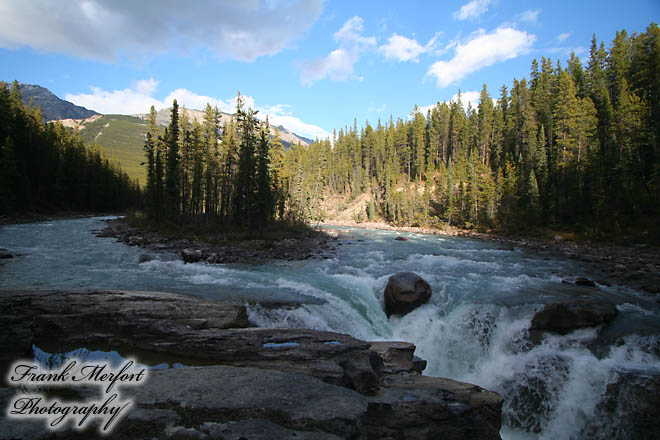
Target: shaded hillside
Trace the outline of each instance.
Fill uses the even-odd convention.
[[[60,119],[83,119],[88,118],[98,113],[59,98],[48,89],[37,85],[23,84],[19,84],[19,89],[22,96],[22,103],[27,106],[32,101],[35,106],[40,106],[42,111],[44,121]]]
[[[41,114],[36,108],[23,105],[18,87],[12,87],[11,92],[0,82],[0,117],[0,173],[0,216],[31,212],[86,211],[99,212],[113,212],[138,206],[141,198],[140,189],[128,176],[102,156],[98,148],[86,145],[77,133],[66,129],[61,125],[43,123]]]

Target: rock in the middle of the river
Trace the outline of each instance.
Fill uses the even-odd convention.
[[[390,277],[384,293],[385,303],[385,311],[388,317],[394,314],[404,315],[408,313],[428,301],[432,293],[430,285],[418,275],[412,272],[400,272]]]

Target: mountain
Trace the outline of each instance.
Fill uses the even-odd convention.
[[[64,119],[85,119],[98,114],[98,113],[59,98],[48,89],[37,85],[23,84],[19,82],[19,89],[22,95],[22,100],[23,104],[28,105],[32,99],[34,106],[41,106],[42,113],[45,121]]]
[[[146,180],[146,169],[141,164],[145,161],[143,148],[147,129],[147,114],[133,115],[102,115],[59,98],[47,89],[37,85],[19,84],[23,102],[28,104],[32,98],[35,105],[41,105],[45,120],[50,121],[58,120],[66,127],[78,129],[85,142],[98,144],[111,162],[115,162],[132,178],[137,178],[143,185]],[[312,141],[307,138],[299,136],[282,126],[278,126],[279,136],[286,149],[292,144],[310,145]],[[162,126],[167,126],[170,121],[171,109],[163,109],[157,112],[157,123]],[[180,107],[180,111],[185,111],[189,118],[202,122],[204,115],[203,111]],[[235,116],[227,113],[220,113],[220,120],[221,127]],[[275,136],[275,127],[271,126],[271,136]]]

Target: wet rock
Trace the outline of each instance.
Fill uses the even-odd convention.
[[[556,407],[556,396],[560,394],[568,376],[570,362],[567,358],[556,355],[542,355],[531,359],[499,387],[504,399],[502,414],[505,424],[531,432],[538,433],[543,429],[542,423],[544,415],[552,413]]]
[[[618,310],[614,304],[599,302],[590,302],[574,301],[576,302],[557,303],[546,305],[538,312],[534,316],[532,319],[530,330],[535,331],[539,330],[555,332],[561,334],[566,334],[576,329],[587,327],[592,327],[610,322],[617,316]]]
[[[577,277],[575,280],[575,284],[577,285],[589,287],[596,287],[596,286],[595,282],[587,278],[583,277]]]
[[[408,238],[400,236],[398,236],[394,239],[397,241],[408,241]]]
[[[10,259],[14,257],[15,256],[7,251],[9,250],[4,249],[0,249],[0,259]]]
[[[181,253],[184,263],[194,263],[199,262],[202,258],[202,251],[198,249],[199,250],[187,249],[182,249]]]
[[[645,284],[640,287],[640,289],[648,293],[656,294],[660,293],[660,285]]]
[[[139,236],[130,236],[126,241],[127,244],[131,246],[137,246],[143,244],[143,237]]]
[[[586,427],[581,436],[583,438],[615,438],[638,439],[660,439],[660,374],[656,371],[640,371],[619,371],[613,381],[608,384],[602,400],[597,404],[595,420],[611,420],[612,422],[605,425],[601,423],[594,423]]]
[[[396,439],[500,439],[499,432],[501,425],[501,412],[502,400],[498,394],[474,385],[441,378],[405,374],[387,377],[378,391],[368,397],[368,430],[369,438],[377,439],[390,437]]]
[[[426,368],[427,366],[427,361],[418,357],[419,356],[414,356],[413,359],[413,370],[421,374]]]
[[[385,304],[385,311],[388,317],[394,314],[404,315],[408,313],[428,301],[432,293],[430,285],[418,275],[412,272],[399,272],[389,278],[384,294]]]
[[[153,259],[150,255],[146,254],[141,254],[138,259],[138,261],[140,264],[146,262],[152,261]]]
[[[415,371],[414,358],[415,345],[407,342],[393,341],[378,341],[376,342],[370,342],[370,349],[376,352],[380,356],[383,361],[383,372],[390,374],[404,372],[411,372]],[[418,368],[422,365],[418,363]]]

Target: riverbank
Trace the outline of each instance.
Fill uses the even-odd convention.
[[[334,256],[337,238],[312,229],[303,229],[272,234],[266,239],[236,238],[223,233],[210,234],[206,233],[198,237],[195,233],[179,234],[164,234],[133,225],[124,219],[107,220],[105,229],[95,232],[97,236],[114,238],[130,246],[138,246],[152,252],[168,252],[181,255],[186,262],[204,261],[215,264],[234,263],[262,263],[273,260],[302,260],[318,258],[329,258]]]
[[[11,215],[0,215],[0,226],[15,224],[22,224],[33,223],[57,220],[83,218],[89,218],[102,216],[119,215],[115,213],[96,213],[72,211],[56,211],[47,213],[39,212],[34,212]]]
[[[327,221],[322,224],[333,226],[343,226],[413,233],[462,237],[499,243],[504,248],[519,248],[542,255],[546,254],[561,258],[575,260],[589,265],[605,274],[603,279],[593,280],[602,285],[613,284],[623,285],[652,294],[660,294],[660,248],[644,244],[603,243],[588,241],[577,241],[573,234],[555,234],[552,238],[536,236],[516,236],[493,233],[485,233],[450,227],[443,229],[435,229],[415,227],[398,227],[379,222],[369,222],[357,223],[349,221]]]

